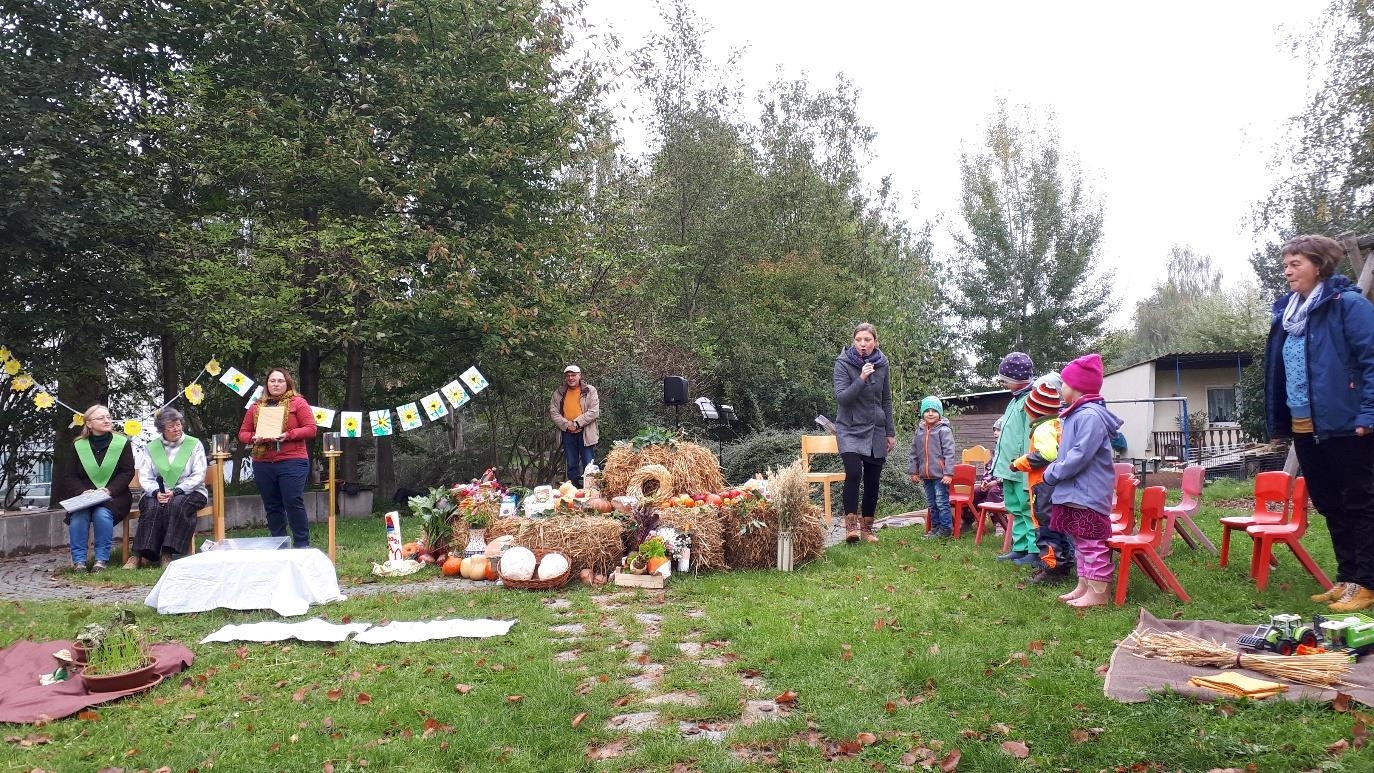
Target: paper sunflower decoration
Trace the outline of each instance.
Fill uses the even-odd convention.
[[[0,362],[4,362],[9,360],[11,356],[10,351],[6,346],[0,346]]]
[[[217,358],[213,358],[207,362],[204,367],[205,371],[212,376],[218,376],[221,372],[222,368]]]
[[[142,423],[138,420],[134,419],[130,419],[125,421],[123,425],[123,433],[128,436],[135,437],[141,434],[143,429]]]
[[[34,380],[27,374],[21,374],[12,378],[11,387],[15,392],[22,392],[27,390],[34,385]],[[16,361],[11,360],[11,364]]]
[[[73,413],[71,422],[69,426],[72,427],[80,427],[84,426],[85,422],[84,414],[80,413]]]
[[[8,359],[4,361],[4,370],[8,375],[13,376],[18,374],[22,367],[21,363],[16,359]]]
[[[40,391],[34,395],[32,399],[35,406],[41,410],[46,410],[52,408],[55,403],[54,398],[46,392]]]
[[[329,416],[326,410],[321,408],[313,408],[313,417],[317,425],[323,424]]]
[[[355,432],[359,429],[360,423],[358,419],[352,417],[345,419],[343,425],[345,430],[349,432]]]
[[[193,383],[185,388],[184,393],[185,397],[191,405],[198,405],[202,403],[204,399],[204,392],[202,387],[197,383]]]

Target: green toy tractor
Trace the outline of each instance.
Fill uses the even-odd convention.
[[[1285,656],[1294,655],[1299,645],[1314,647],[1321,645],[1321,636],[1315,624],[1305,624],[1301,615],[1289,613],[1271,615],[1269,623],[1258,626],[1253,634],[1239,636],[1236,643],[1241,646],[1259,650],[1268,650]]]
[[[1358,612],[1351,612],[1332,619],[1319,615],[1314,615],[1314,623],[1321,632],[1327,649],[1335,651],[1346,651],[1353,656],[1361,656],[1374,649],[1374,617]]]

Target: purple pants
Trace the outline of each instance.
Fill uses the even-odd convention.
[[[1105,539],[1095,539],[1079,537],[1073,537],[1075,552],[1075,559],[1078,575],[1081,579],[1103,582],[1111,581],[1113,572],[1113,566],[1110,549]]]

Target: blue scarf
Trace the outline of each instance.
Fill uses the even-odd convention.
[[[873,352],[866,357],[861,357],[852,345],[847,347],[842,354],[845,361],[857,368],[862,368],[863,364],[870,363],[874,365],[875,369],[887,365],[887,360],[879,348],[875,348]]]

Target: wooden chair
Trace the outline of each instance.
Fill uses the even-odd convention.
[[[1202,493],[1204,488],[1206,469],[1200,465],[1190,465],[1183,471],[1181,487],[1182,491],[1180,504],[1173,506],[1166,506],[1165,511],[1166,520],[1160,547],[1160,556],[1167,557],[1171,551],[1175,527],[1178,533],[1191,548],[1197,549],[1200,544],[1214,555],[1218,555],[1218,550],[1208,537],[1196,523],[1193,517],[1199,511]]]
[[[1159,528],[1163,515],[1166,490],[1162,485],[1145,488],[1141,498],[1139,514],[1139,530],[1134,534],[1117,534],[1108,539],[1108,547],[1121,552],[1118,564],[1114,603],[1117,607],[1124,605],[1129,585],[1130,568],[1133,563],[1139,566],[1159,588],[1173,593],[1183,602],[1190,602],[1190,597],[1176,577],[1167,567],[1157,551],[1161,533]]]
[[[1253,539],[1250,573],[1256,580],[1258,590],[1264,590],[1267,585],[1271,565],[1273,544],[1277,542],[1288,546],[1301,563],[1319,584],[1323,590],[1329,590],[1333,584],[1300,543],[1308,525],[1308,497],[1305,477],[1298,477],[1294,483],[1288,510],[1290,514],[1288,521],[1282,524],[1258,524],[1247,527],[1246,531]]]
[[[823,492],[825,526],[827,531],[831,528],[833,519],[832,508],[831,484],[844,481],[846,475],[842,472],[810,472],[810,457],[817,454],[838,454],[837,437],[827,433],[826,435],[802,435],[800,456],[802,468],[808,484],[821,484]]]
[[[991,451],[980,444],[961,451],[961,463],[966,464],[974,465],[976,469],[976,475],[986,473],[986,466],[991,460]]]
[[[1240,516],[1224,517],[1219,519],[1223,529],[1222,542],[1220,550],[1220,567],[1227,567],[1228,561],[1231,531],[1248,531],[1249,526],[1282,524],[1288,520],[1290,477],[1289,473],[1282,471],[1268,471],[1257,474],[1254,484],[1254,503],[1251,516]],[[1276,505],[1280,505],[1282,509],[1277,511],[1272,508]]]

